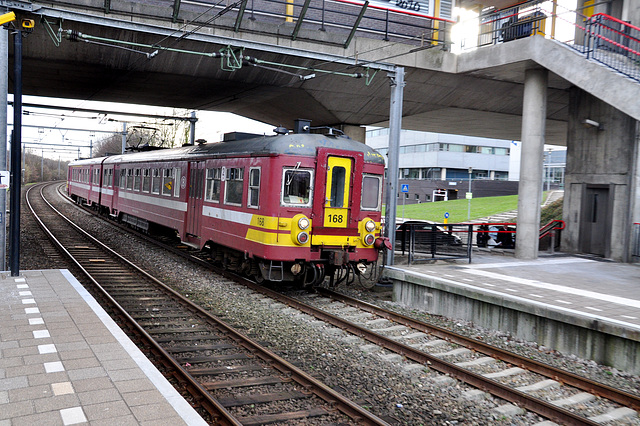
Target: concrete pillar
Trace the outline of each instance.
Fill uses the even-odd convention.
[[[440,180],[446,180],[447,169],[443,167],[441,169],[441,173]]]
[[[569,117],[567,140],[567,159],[563,215],[567,227],[562,232],[561,248],[563,252],[595,254],[618,261],[631,261],[632,233],[633,223],[640,222],[640,194],[638,185],[640,181],[640,127],[638,121],[591,95],[575,87],[570,90]],[[606,191],[606,202],[600,197],[595,222],[591,211],[594,191]],[[585,123],[587,118],[591,123]]]
[[[521,163],[518,195],[517,242],[515,252],[516,258],[523,259],[536,259],[538,255],[540,208],[542,200],[542,171],[544,150],[548,71],[543,69],[530,69],[525,72],[524,94],[523,105]]]

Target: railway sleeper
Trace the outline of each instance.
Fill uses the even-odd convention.
[[[269,415],[260,415],[245,417],[238,417],[237,420],[245,426],[254,426],[282,422],[292,420],[326,416],[332,413],[322,408],[316,408],[309,410],[305,410],[294,412],[285,413]]]
[[[243,395],[234,397],[227,397],[219,398],[218,402],[226,408],[254,404],[266,403],[291,400],[294,399],[300,399],[312,397],[312,394],[298,391],[290,391],[288,392],[282,392],[262,394]]]
[[[207,382],[201,384],[208,390],[213,390],[229,388],[252,387],[254,386],[271,385],[286,383],[291,382],[292,378],[285,378],[277,376],[264,376],[266,377],[244,378],[232,380],[227,380]]]

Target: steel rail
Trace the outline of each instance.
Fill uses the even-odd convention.
[[[44,196],[43,191],[47,184],[30,187],[25,194],[27,204],[33,216],[47,236],[76,266],[85,276],[100,292],[103,298],[118,311],[120,316],[126,320],[155,352],[161,355],[163,362],[167,363],[176,371],[180,373],[182,380],[188,383],[187,389],[214,418],[220,425],[242,426],[218,401],[211,397],[210,393],[203,387],[166,351],[130,316],[127,312],[93,277],[69,251],[62,244],[45,224],[35,210],[29,199],[30,191],[39,187],[41,199],[60,217],[65,220],[75,229],[91,239],[95,243],[108,251],[153,281],[169,290],[173,291],[142,270],[125,259],[78,227],[50,204]]]
[[[189,308],[213,322],[231,336],[235,341],[255,355],[268,362],[272,368],[291,375],[291,378],[325,401],[330,402],[332,406],[344,414],[355,420],[360,424],[368,425],[389,426],[386,422],[332,389],[279,356],[258,344],[247,336],[222,321],[166,285],[132,263],[92,236],[65,217],[47,202],[52,209],[76,229],[93,242],[106,250],[149,278],[155,283],[185,304],[189,306]],[[194,383],[198,388],[202,388],[190,374],[179,365],[176,366],[195,382]],[[206,393],[204,394],[223,410],[228,413],[217,401]],[[102,287],[99,287],[109,299],[113,300]],[[138,327],[137,323],[125,312],[126,316]],[[227,278],[238,279],[234,276],[227,274]],[[147,333],[142,330],[145,336],[153,340]],[[64,247],[65,254],[72,257]],[[115,305],[124,311],[114,300]],[[162,352],[166,353],[160,346],[159,348]],[[230,414],[228,415],[235,421],[234,417]],[[229,423],[234,425],[239,423]]]
[[[640,396],[634,395],[578,375],[485,343],[459,334],[434,325],[428,324],[412,318],[323,288],[316,289],[321,294],[339,301],[423,332],[429,333],[441,338],[520,367],[553,379],[560,382],[597,395],[636,410],[640,410]]]
[[[563,424],[594,426],[600,424],[558,406],[531,396],[494,380],[468,370],[429,354],[376,333],[370,330],[277,292],[258,285],[246,279],[242,279],[244,283],[254,290],[269,296],[301,311],[317,318],[404,356],[409,359],[456,378],[464,382],[540,415],[553,421]]]

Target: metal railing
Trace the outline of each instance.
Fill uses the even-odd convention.
[[[216,21],[216,25],[233,27],[236,32],[241,30],[271,32],[267,26],[257,26],[252,22],[274,24],[273,33],[296,40],[304,35],[303,30],[311,30],[345,35],[339,43],[347,48],[355,35],[359,36],[403,43],[424,47],[446,47],[450,45],[450,30],[455,21],[433,17],[410,9],[404,10],[400,7],[405,3],[409,9],[414,2],[398,2],[398,7],[386,7],[365,1],[342,0],[249,0],[238,7],[225,11],[225,16],[232,19],[225,22],[221,20]],[[213,10],[225,10],[225,4],[214,5],[209,1],[199,1],[180,5],[185,10],[187,6],[191,12],[206,12],[209,16]],[[321,43],[331,43],[322,37],[314,36],[314,41]],[[179,20],[181,14],[177,13],[173,18]]]
[[[415,221],[417,222],[406,222],[398,226],[396,230],[396,250],[401,250],[403,255],[407,252],[408,264],[424,261],[455,259],[467,259],[471,263],[472,244],[473,224],[437,224]]]
[[[407,257],[408,264],[424,261],[460,259],[467,259],[471,263],[473,245],[479,248],[513,250],[516,245],[517,224],[512,222],[492,222],[468,224],[447,224],[431,223],[427,221],[408,221],[396,226],[396,232],[395,249]],[[539,233],[540,250],[548,250],[552,253],[559,247],[560,233],[565,227],[565,222],[561,220],[553,220],[540,228]],[[640,233],[640,223],[638,227],[636,232]],[[636,239],[640,245],[640,235]]]
[[[640,81],[640,28],[605,14],[596,14],[587,19],[585,27],[585,40],[584,44],[586,56],[603,64],[635,80]]]
[[[565,222],[561,220],[553,220],[548,223],[540,228],[539,239],[539,249],[548,249],[551,253],[555,252],[555,249],[559,247],[560,242],[560,238],[562,230],[565,229]]]
[[[559,41],[581,53],[588,59],[592,59],[635,80],[640,81],[640,28],[605,14],[598,14],[588,17],[574,10],[568,10],[554,1],[530,0],[502,9],[491,11],[478,17],[478,32],[476,40],[462,39],[460,43],[463,50],[492,45],[535,35],[539,35]],[[547,7],[551,3],[551,10]],[[564,31],[559,30],[562,25]]]
[[[489,13],[480,16],[478,39],[477,46],[479,47],[486,46],[539,34],[546,35],[546,19],[547,17],[538,1],[530,1]]]

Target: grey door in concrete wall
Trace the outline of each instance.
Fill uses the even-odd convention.
[[[585,195],[582,210],[582,216],[580,232],[581,248],[583,252],[597,255],[606,256],[610,241],[611,232],[610,225],[611,221],[609,207],[609,187],[593,187],[587,186],[585,190]]]

